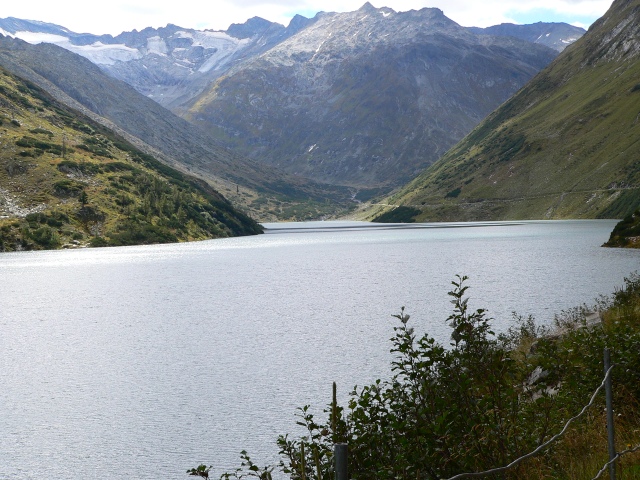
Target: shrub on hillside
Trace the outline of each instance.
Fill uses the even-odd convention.
[[[617,247],[626,246],[633,242],[634,243],[639,243],[633,239],[640,238],[640,209],[637,209],[635,212],[627,216],[616,225],[613,230],[608,241],[605,244],[605,246]]]

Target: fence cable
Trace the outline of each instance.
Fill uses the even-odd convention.
[[[520,464],[525,460],[533,457],[563,436],[572,422],[583,416],[586,412],[594,403],[597,395],[603,387],[611,374],[611,372],[615,365],[612,365],[607,371],[602,382],[598,388],[594,391],[588,404],[584,406],[580,413],[568,420],[561,431],[539,446],[531,452],[513,461],[506,466],[488,470],[483,472],[471,473],[464,473],[453,476],[445,480],[457,480],[465,478],[479,478],[499,473],[502,473]]]
[[[596,480],[606,471],[609,466],[621,457],[627,454],[635,452],[639,450],[640,450],[640,445],[636,445],[635,447],[627,449],[617,453],[615,457],[605,464],[595,477],[591,480]]]

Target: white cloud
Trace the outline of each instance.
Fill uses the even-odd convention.
[[[170,23],[192,28],[226,30],[231,23],[242,23],[254,15],[287,25],[292,16],[298,12],[308,17],[319,11],[349,11],[359,9],[366,0],[219,0],[215,2],[177,2],[173,0],[113,0],[109,2],[87,2],[83,0],[31,0],[22,2],[3,2],[0,15],[56,23],[77,32],[118,34],[123,31],[148,27],[160,27]],[[440,8],[450,18],[464,26],[487,26],[515,20],[528,12],[559,15],[569,23],[588,23],[603,15],[611,4],[611,0],[530,0],[525,3],[521,0],[417,0],[372,0],[372,4],[377,7],[387,6],[397,11],[434,7]],[[549,18],[539,18],[535,21],[549,21]]]

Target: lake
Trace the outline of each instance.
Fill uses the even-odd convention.
[[[319,413],[331,398],[331,382],[336,381],[342,402],[353,387],[389,376],[389,347],[396,315],[404,305],[417,332],[426,331],[445,344],[450,336],[445,321],[452,308],[447,293],[456,274],[469,275],[470,307],[487,309],[498,331],[512,325],[512,312],[534,315],[541,323],[551,323],[556,313],[613,292],[629,274],[640,269],[640,251],[601,248],[616,221],[532,221],[459,224],[390,225],[378,226],[350,222],[268,225],[267,235],[170,245],[1,254],[0,332],[0,477],[4,479],[69,478],[141,479],[188,478],[184,471],[201,463],[214,466],[215,476],[239,466],[239,452],[244,448],[260,466],[277,460],[276,436],[295,431],[295,407],[311,404]]]

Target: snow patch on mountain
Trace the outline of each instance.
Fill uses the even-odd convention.
[[[137,50],[122,44],[112,45],[107,45],[100,42],[86,46],[68,45],[67,49],[84,57],[97,64],[108,65],[112,65],[118,62],[126,62],[138,59],[142,57],[141,53]]]
[[[168,52],[167,43],[159,36],[155,36],[147,39],[147,54],[155,54],[161,56],[166,56]]]
[[[249,46],[251,42],[249,38],[241,40],[230,36],[222,32],[198,32],[193,35],[193,46],[201,46],[205,48],[210,55],[204,63],[198,68],[198,72],[205,73],[214,70],[218,70],[223,67],[242,50]]]
[[[176,32],[179,34],[183,34],[185,37],[190,36],[193,40],[195,45],[200,45],[206,47],[210,47],[217,46],[220,42],[240,44],[246,44],[250,42],[249,38],[241,40],[231,36],[224,32],[218,31],[196,31],[192,33],[186,32]]]
[[[19,31],[12,35],[11,34],[7,34],[12,37],[20,39],[28,43],[34,44],[45,43],[59,44],[62,43],[70,43],[69,38],[60,35],[38,32],[23,31]]]
[[[37,32],[20,31],[13,34],[8,33],[5,35],[16,38],[32,44],[47,43],[54,44],[78,54],[99,65],[112,65],[118,61],[125,62],[141,58],[142,54],[138,50],[128,47],[123,44],[112,44],[108,45],[101,42],[96,42],[90,45],[74,45],[69,38],[60,35]]]

